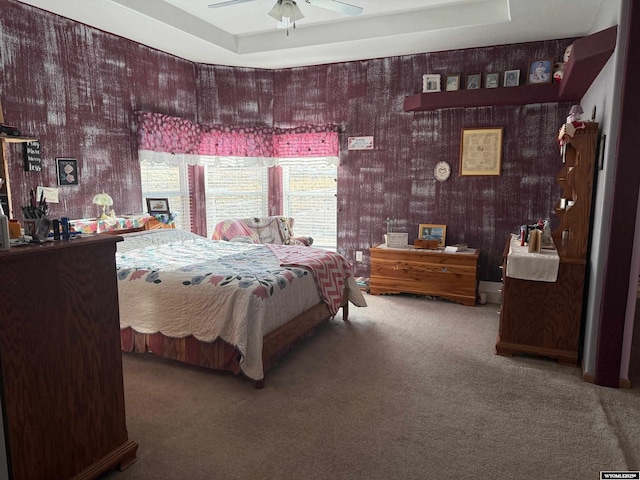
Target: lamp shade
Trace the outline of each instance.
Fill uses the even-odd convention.
[[[104,192],[103,192],[94,196],[92,203],[100,206],[104,206],[104,207],[113,205],[113,201],[112,197]]]
[[[108,217],[106,214],[106,207],[113,205],[113,199],[107,194],[103,190],[103,192],[95,195],[91,203],[98,205],[102,207],[102,215],[98,218],[103,219],[107,219]]]
[[[270,16],[280,22],[282,22],[284,18],[288,18],[291,22],[295,22],[300,19],[304,18],[304,16],[297,5],[295,1],[291,0],[278,0],[274,6],[268,14]]]
[[[580,104],[576,104],[571,106],[569,114],[567,118],[567,123],[570,123],[576,121],[580,121],[581,117],[584,112]]]

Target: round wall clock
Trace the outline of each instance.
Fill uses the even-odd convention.
[[[444,161],[439,161],[436,165],[434,169],[434,173],[435,177],[438,181],[444,181],[448,179],[451,173],[451,168],[448,163]]]

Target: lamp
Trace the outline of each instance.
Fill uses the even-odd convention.
[[[567,118],[567,123],[571,123],[575,121],[580,121],[581,119],[581,115],[584,113],[582,108],[580,104],[576,104],[572,106],[571,106],[570,110],[569,115]]]
[[[113,205],[113,198],[106,194],[103,190],[103,192],[98,194],[93,197],[92,203],[97,205],[102,206],[102,215],[98,219],[104,220],[110,218],[106,214],[106,207]]]
[[[305,17],[304,16],[294,0],[277,0],[276,4],[272,8],[268,15],[275,19],[282,24],[286,26],[288,35],[288,27],[289,23],[293,23],[293,27],[295,28],[295,22]]]

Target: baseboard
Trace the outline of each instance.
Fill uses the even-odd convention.
[[[584,364],[582,367],[582,372],[583,381],[587,382],[588,383],[595,384],[595,378],[593,374],[588,373],[584,371]],[[631,388],[631,381],[628,379],[620,378],[619,377],[618,388],[624,388],[628,389]]]

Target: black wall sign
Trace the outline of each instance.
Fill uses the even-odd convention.
[[[39,141],[30,142],[24,143],[24,170],[27,171],[39,172],[42,171],[41,149]]]

